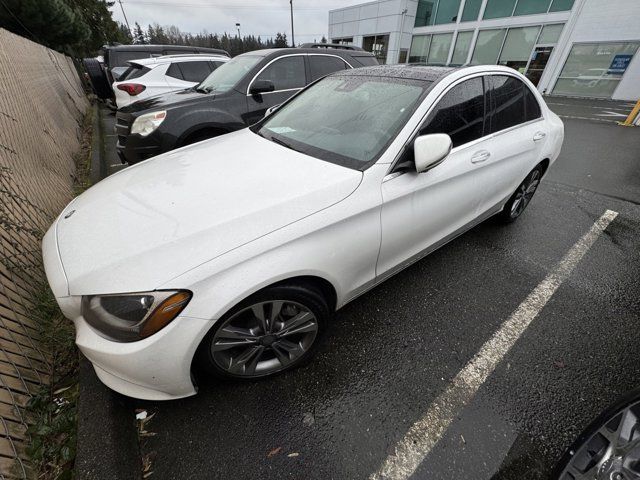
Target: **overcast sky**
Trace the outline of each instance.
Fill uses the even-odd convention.
[[[289,0],[122,0],[124,8],[131,27],[137,21],[145,30],[149,24],[174,25],[184,32],[198,33],[204,30],[210,33],[236,33],[235,23],[240,23],[242,36],[251,34],[264,37],[274,36],[277,31],[286,33],[289,40],[291,35]],[[318,41],[328,33],[328,10],[366,2],[366,0],[293,0],[294,10],[294,23],[296,43]],[[112,8],[114,19],[124,23],[124,19],[118,2]]]

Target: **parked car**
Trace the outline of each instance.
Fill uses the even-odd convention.
[[[170,55],[133,61],[129,61],[127,70],[120,76],[120,80],[113,83],[117,107],[121,108],[132,103],[154,96],[174,91],[183,90],[193,87],[200,83],[212,73],[216,68],[229,61],[229,57],[218,55],[213,56],[206,54],[198,55]]]
[[[256,51],[237,56],[215,71],[196,88],[152,98],[131,105],[122,109],[116,116],[117,151],[123,163],[133,164],[176,148],[243,128],[260,120],[268,108],[280,104],[308,84],[331,72],[368,65],[374,65],[378,63],[373,55],[360,49],[333,49],[329,51],[312,48],[297,49],[283,48]]]
[[[310,358],[335,311],[397,272],[494,214],[506,222],[514,222],[525,210],[547,170],[559,155],[564,136],[563,122],[551,111],[533,85],[522,75],[504,66],[444,68],[403,65],[370,67],[336,72],[313,84],[252,127],[171,152],[112,175],[85,192],[67,206],[43,239],[44,270],[63,313],[76,323],[78,345],[107,386],[129,396],[156,400],[179,398],[197,393],[191,366],[195,364],[216,376],[245,380],[271,376],[303,364]]]
[[[169,55],[186,54],[200,54],[221,55],[229,57],[228,52],[218,49],[191,46],[169,45],[114,45],[116,46],[105,45],[102,48],[104,62],[99,69],[93,68],[87,68],[87,72],[93,85],[94,90],[100,99],[107,100],[112,99],[114,94],[111,88],[103,88],[104,84],[111,86],[113,82],[119,80],[120,75],[126,71],[128,67],[127,62],[138,59]],[[85,64],[88,62],[93,65],[92,59],[85,59]]]

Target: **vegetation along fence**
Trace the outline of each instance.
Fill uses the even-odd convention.
[[[44,277],[41,260],[40,243],[42,236],[55,217],[72,197],[75,168],[73,156],[79,148],[81,137],[81,121],[88,106],[80,81],[70,58],[0,28],[0,478],[28,477],[30,469],[24,451],[27,443],[26,430],[29,424],[24,408],[31,394],[48,382],[50,359],[39,343],[39,331],[34,319],[35,298],[43,287]]]

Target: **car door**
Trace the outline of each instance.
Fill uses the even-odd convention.
[[[541,158],[544,142],[549,133],[543,120],[540,107],[536,98],[527,85],[517,77],[504,74],[493,74],[485,77],[485,82],[488,100],[487,127],[490,136],[483,151],[483,156],[478,157],[478,180],[486,186],[482,202],[482,209],[487,210],[505,202],[529,173],[544,158]]]
[[[447,133],[452,137],[453,149],[443,163],[425,173],[417,174],[413,168],[403,172],[393,172],[386,176],[382,184],[383,205],[381,215],[382,242],[376,273],[379,278],[383,278],[414,261],[462,231],[477,219],[484,186],[477,181],[474,155],[485,148],[485,97],[482,77],[478,76],[458,82],[450,87],[438,100],[419,128],[417,135],[437,133]],[[413,164],[412,146],[408,144],[398,164]]]
[[[267,80],[272,82],[274,86],[274,91],[251,95],[247,93],[247,110],[243,118],[246,124],[250,125],[258,121],[263,118],[267,109],[273,106],[281,104],[305,86],[307,83],[304,54],[293,54],[279,57],[273,60],[264,67],[254,78],[250,83],[246,92],[249,92],[253,83],[258,80]]]

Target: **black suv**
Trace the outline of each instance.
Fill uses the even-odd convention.
[[[303,48],[290,48],[259,50],[239,55],[217,69],[199,85],[191,89],[167,94],[136,102],[118,111],[116,119],[117,151],[122,161],[132,164],[179,147],[246,127],[263,118],[267,109],[279,105],[310,83],[330,73],[340,70],[378,64],[377,60],[372,54],[353,47],[345,48],[338,46],[321,44]]]

